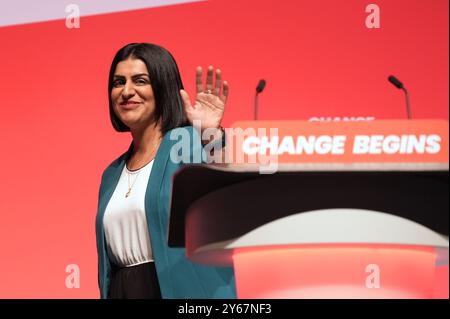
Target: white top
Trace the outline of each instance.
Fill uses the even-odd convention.
[[[153,163],[153,160],[138,170],[129,171],[126,165],[125,165],[116,188],[107,206],[103,220],[107,250],[111,261],[120,267],[128,267],[152,261],[152,254],[145,210],[145,195]],[[131,185],[131,190],[127,198],[126,195]]]

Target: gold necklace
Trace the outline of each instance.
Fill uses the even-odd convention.
[[[138,177],[141,170],[153,160],[156,154],[155,154],[151,160],[145,165],[136,172],[130,172],[127,167],[128,181],[128,190],[126,194],[125,193],[125,198],[128,198],[130,195],[132,189],[137,180]],[[153,153],[159,144],[161,139],[161,136],[156,144],[155,142],[153,147],[152,152]],[[130,184],[130,178],[132,174],[136,174],[136,177],[131,185]],[[125,165],[126,167],[126,164]]]
[[[140,172],[140,170],[139,170],[136,175],[136,177],[133,183],[130,186],[130,176],[134,174],[127,171],[128,175],[128,190],[125,196],[127,199],[129,195],[130,195],[132,187],[133,187],[136,182]]]

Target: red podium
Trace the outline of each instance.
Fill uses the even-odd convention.
[[[238,298],[448,298],[448,123],[443,121],[378,121],[369,123],[311,123],[305,122],[239,123],[234,126],[240,129],[271,127],[279,128],[276,143],[262,136],[247,134],[229,142],[235,155],[243,155],[244,161],[218,165],[191,165],[178,172],[174,181],[170,220],[169,245],[175,247],[186,247],[187,256],[194,262],[209,265],[234,267]],[[266,155],[251,163],[248,156],[256,154]],[[269,157],[273,160],[274,152],[277,156],[275,172]],[[299,146],[300,141],[312,145]],[[321,136],[323,145],[316,144]]]

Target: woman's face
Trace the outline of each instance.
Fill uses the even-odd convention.
[[[113,83],[113,88],[111,92],[111,97],[114,111],[121,121],[131,129],[143,127],[155,122],[155,101],[152,88],[147,68],[143,61],[135,58],[129,58],[118,63],[114,74]]]

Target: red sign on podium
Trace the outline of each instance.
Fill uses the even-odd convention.
[[[227,162],[235,164],[303,163],[449,163],[449,146],[448,142],[449,128],[448,122],[444,120],[378,120],[369,122],[318,122],[296,121],[245,121],[235,123],[227,132]]]

